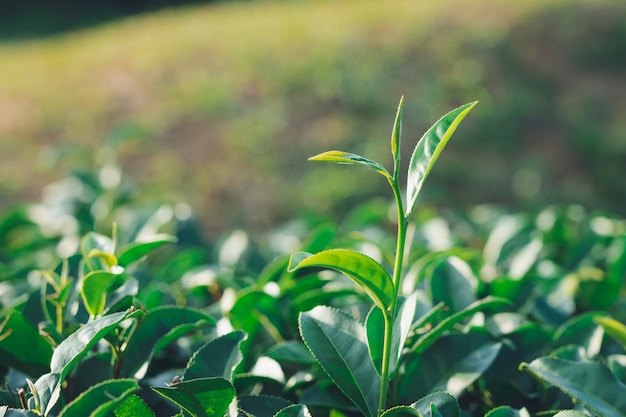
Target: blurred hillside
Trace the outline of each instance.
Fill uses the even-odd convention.
[[[234,227],[259,229],[303,211],[344,212],[355,202],[386,191],[382,178],[365,170],[307,163],[308,156],[330,149],[348,150],[390,164],[389,137],[398,100],[405,94],[403,137],[405,164],[420,135],[443,113],[465,102],[480,100],[444,152],[422,195],[427,203],[456,207],[492,202],[525,210],[553,202],[576,203],[626,216],[626,2],[606,0],[530,0],[513,5],[509,0],[482,0],[437,2],[345,0],[213,4],[159,12],[42,40],[0,45],[0,199],[2,206],[38,197],[43,186],[71,170],[116,163],[123,167],[126,181],[137,182],[145,198],[190,202],[208,229],[216,231]]]

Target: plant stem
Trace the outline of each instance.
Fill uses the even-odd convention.
[[[397,208],[398,217],[397,245],[396,250],[394,267],[392,279],[394,286],[394,296],[388,311],[383,311],[385,328],[384,332],[383,353],[381,368],[381,382],[378,405],[378,414],[380,416],[385,411],[390,374],[391,349],[393,338],[393,326],[396,314],[399,289],[401,282],[402,269],[405,249],[408,220],[405,216],[403,207],[401,194],[397,179],[397,175],[394,171],[394,178],[388,178],[390,184],[393,190]]]

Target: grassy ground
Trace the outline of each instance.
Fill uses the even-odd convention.
[[[344,210],[354,201],[376,193],[379,180],[368,173],[306,164],[307,156],[336,147],[384,161],[395,108],[401,95],[406,96],[404,145],[411,149],[425,128],[451,107],[476,99],[481,100],[437,166],[428,200],[436,204],[470,204],[494,202],[528,207],[552,201],[579,202],[618,211],[626,197],[622,168],[625,163],[626,64],[623,57],[626,9],[620,2],[551,0],[518,2],[483,0],[438,2],[348,0],[240,3],[203,6],[161,12],[47,40],[0,45],[0,195],[4,204],[37,197],[43,185],[72,168],[96,165],[118,158],[129,178],[143,185],[148,198],[190,201],[211,231],[234,227],[261,228],[301,210]]]

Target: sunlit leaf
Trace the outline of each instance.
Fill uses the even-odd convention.
[[[343,164],[354,164],[366,166],[374,170],[387,178],[391,178],[391,176],[383,166],[376,162],[364,157],[351,153],[340,151],[328,151],[309,158],[310,161],[322,161]]]
[[[204,345],[191,356],[182,379],[187,380],[204,377],[221,377],[231,382],[234,371],[243,358],[240,349],[241,342],[246,339],[246,334],[241,331],[235,331],[212,340]]]
[[[401,140],[402,115],[403,109],[404,97],[401,97],[398,107],[393,129],[391,137],[391,148],[392,154],[394,161],[394,175],[400,164],[401,154],[400,150]]]
[[[177,242],[177,238],[175,236],[163,234],[153,236],[149,241],[143,242],[134,242],[121,248],[118,255],[118,264],[125,268],[132,263],[137,261],[159,247],[169,244]]]
[[[357,283],[369,296],[376,305],[382,310],[387,310],[391,304],[394,297],[394,286],[390,276],[384,268],[377,262],[373,259],[361,253],[346,249],[330,249],[332,250],[323,251],[313,255],[305,252],[298,252],[293,254],[290,261],[289,270],[292,271],[306,267],[317,267],[333,269],[343,273]]]
[[[595,317],[594,321],[603,328],[606,333],[615,340],[626,350],[626,326],[620,322],[610,317]]]
[[[116,380],[108,380],[93,386],[84,392],[62,409],[58,417],[81,417],[95,415],[93,414],[97,409],[99,414],[103,414],[112,410],[119,404],[129,395],[135,391],[140,390],[136,381],[132,379],[118,379]]]
[[[430,172],[439,155],[462,120],[477,103],[476,101],[462,106],[446,114],[433,125],[424,135],[420,140],[413,152],[409,166],[407,185],[407,203],[405,215],[408,219],[413,212],[416,202],[424,181]]]
[[[119,275],[107,271],[98,270],[87,273],[83,280],[83,284],[81,290],[81,294],[85,307],[90,314],[94,316],[101,314],[104,309],[108,290],[117,283],[117,280],[120,279]]]
[[[231,402],[235,395],[235,391],[232,385],[227,381],[222,378],[204,378],[202,379],[195,379],[174,384],[167,388],[157,387],[152,387],[152,389],[164,397],[175,403],[194,417],[223,417]]]
[[[135,395],[128,396],[120,403],[115,407],[114,412],[115,417],[155,417],[154,413],[141,398]]]

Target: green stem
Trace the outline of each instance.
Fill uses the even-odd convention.
[[[398,213],[398,228],[396,253],[392,280],[394,284],[394,296],[391,304],[388,310],[383,312],[384,316],[384,323],[385,327],[383,345],[383,354],[381,368],[381,385],[379,394],[378,411],[379,416],[385,411],[390,375],[390,370],[391,348],[393,337],[393,323],[396,315],[398,294],[400,285],[408,224],[408,220],[404,215],[401,193],[396,176],[395,174],[393,179],[388,178],[390,184],[393,190]]]

